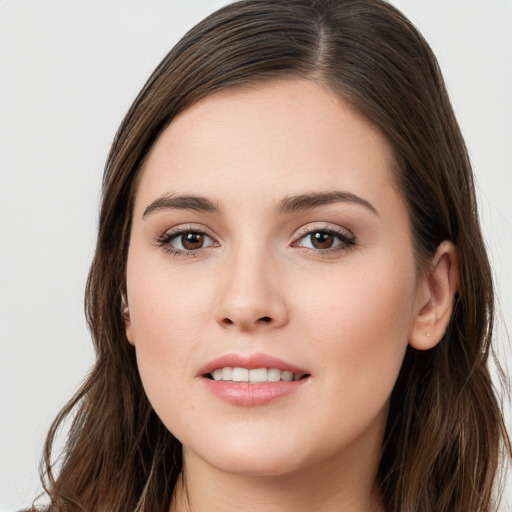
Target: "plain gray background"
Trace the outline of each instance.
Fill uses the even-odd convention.
[[[184,32],[207,14],[229,2],[221,0],[0,0],[0,511],[14,510],[30,504],[39,489],[37,468],[45,434],[54,416],[81,382],[94,357],[83,313],[83,291],[94,245],[101,176],[110,143],[125,112],[155,66]],[[511,374],[511,354],[506,342],[505,329],[512,331],[512,197],[512,0],[395,0],[395,4],[416,23],[437,53],[477,174],[482,219],[498,285],[502,319],[498,330],[501,360]],[[509,480],[507,491],[511,504],[512,486]]]

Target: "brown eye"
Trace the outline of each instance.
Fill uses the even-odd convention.
[[[339,231],[331,229],[326,229],[320,230],[312,230],[304,234],[298,241],[292,245],[296,247],[301,247],[317,251],[319,254],[346,249],[356,244],[355,238],[351,232],[347,230]]]
[[[177,253],[184,253],[198,251],[204,248],[216,245],[213,239],[201,231],[195,231],[188,230],[166,235],[165,235],[160,239],[159,243],[161,246],[176,252]]]
[[[205,237],[202,233],[194,232],[189,232],[181,235],[181,244],[185,250],[194,250],[199,249],[203,246]]]
[[[314,248],[319,249],[328,249],[332,247],[335,241],[335,238],[333,234],[323,231],[317,231],[309,235],[311,240],[311,244]]]

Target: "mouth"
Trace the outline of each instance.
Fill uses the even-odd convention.
[[[230,353],[215,359],[200,369],[197,375],[202,381],[208,391],[221,400],[230,404],[238,406],[261,406],[300,392],[310,382],[311,372],[275,357],[265,354],[255,354],[245,355]]]
[[[290,371],[277,368],[257,368],[231,367],[216,368],[212,372],[205,373],[204,377],[211,380],[229,382],[243,382],[251,384],[258,384],[270,382],[286,382],[297,381],[309,377],[308,373],[294,373]]]

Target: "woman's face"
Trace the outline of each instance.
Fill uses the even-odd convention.
[[[406,205],[393,178],[391,148],[378,130],[331,91],[307,80],[290,80],[229,88],[206,97],[177,117],[161,136],[145,161],[137,188],[127,266],[127,289],[130,317],[127,323],[127,337],[135,346],[140,374],[148,397],[165,426],[184,444],[186,456],[224,471],[255,475],[279,475],[327,461],[346,462],[378,460],[389,399],[422,301],[422,281],[417,272]]]

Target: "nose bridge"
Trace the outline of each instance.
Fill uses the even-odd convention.
[[[282,326],[287,320],[287,311],[284,296],[278,288],[278,267],[277,257],[268,246],[250,240],[246,242],[241,241],[231,251],[225,262],[225,268],[220,277],[222,281],[217,314],[217,320],[225,327],[237,328],[243,331],[251,331],[256,329]]]

